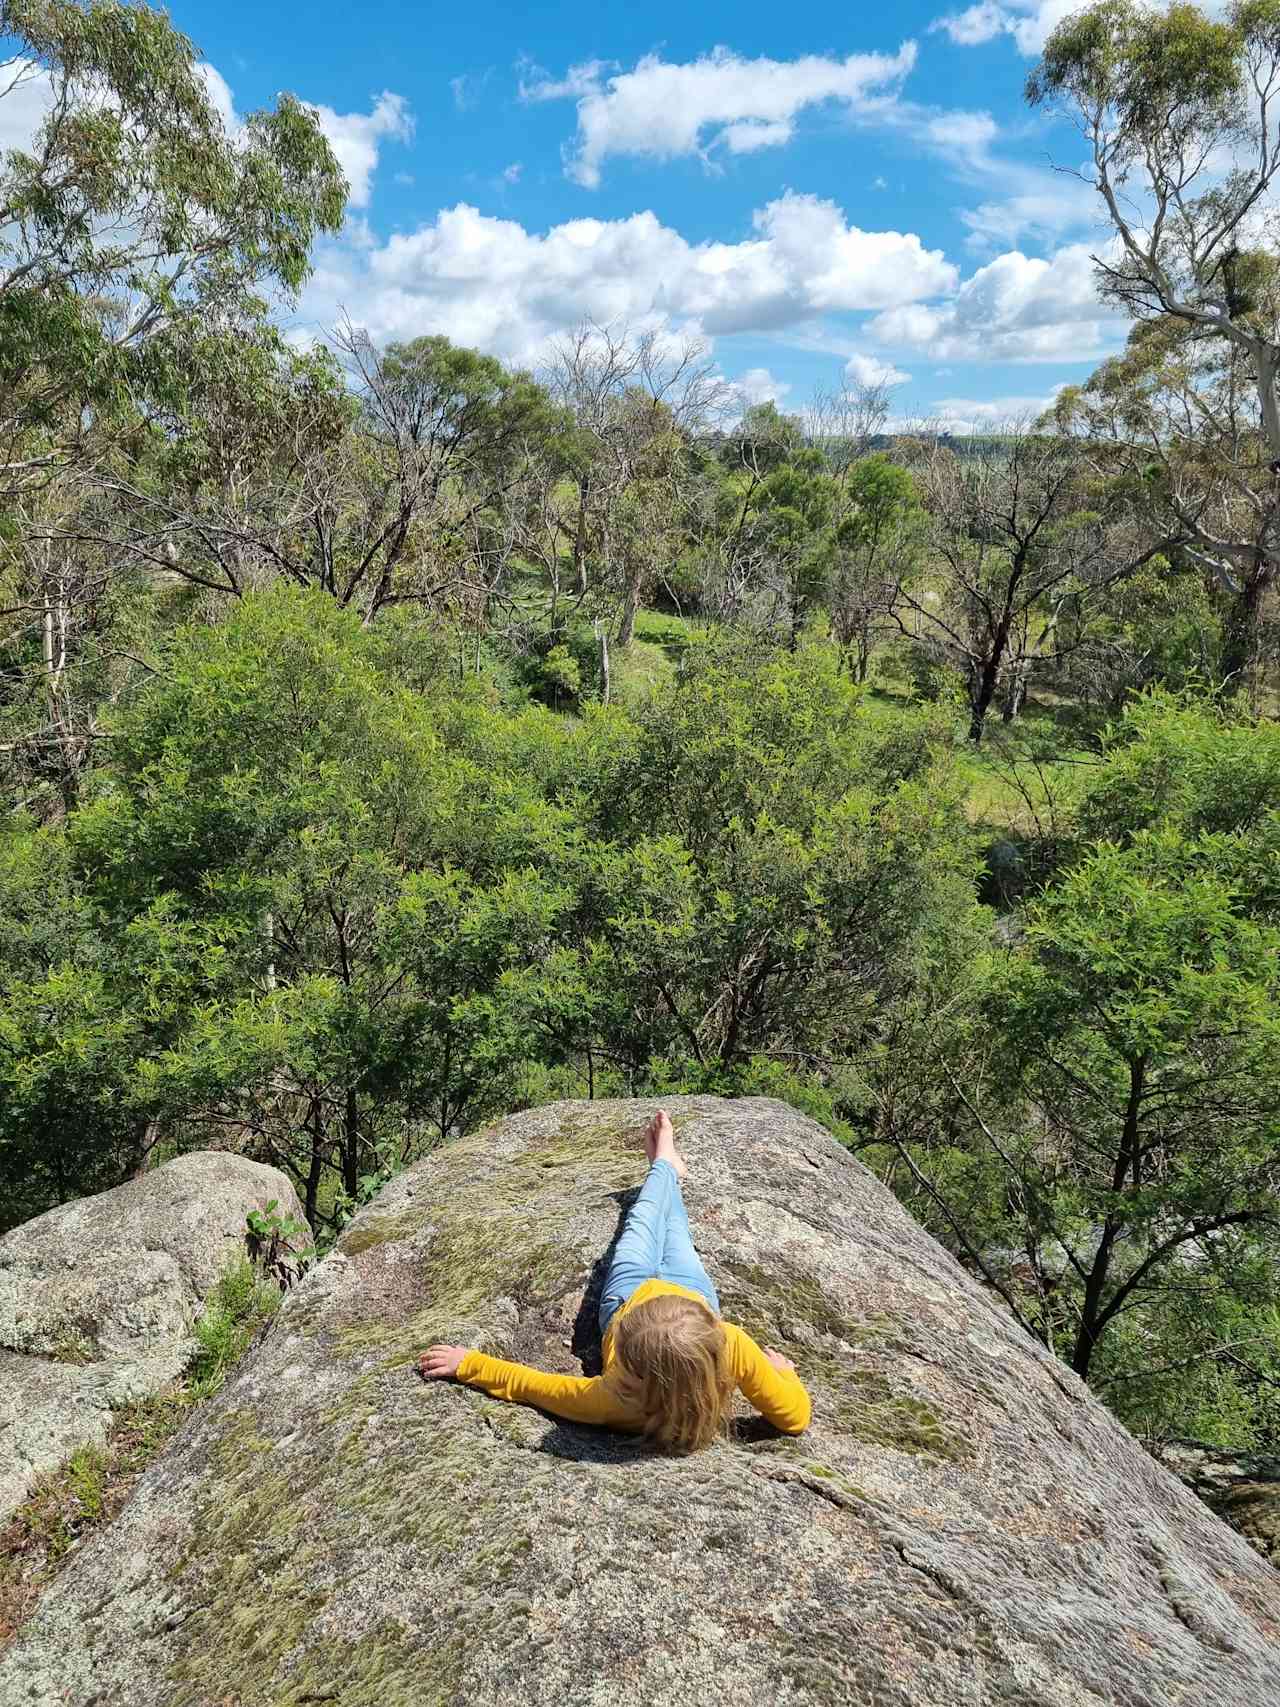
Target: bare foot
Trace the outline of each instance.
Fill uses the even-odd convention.
[[[675,1145],[673,1127],[666,1110],[658,1110],[645,1133],[645,1152],[651,1164],[660,1159],[671,1164],[681,1182],[686,1178],[687,1164]]]

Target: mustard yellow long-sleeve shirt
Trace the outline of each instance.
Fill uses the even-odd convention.
[[[615,1359],[611,1322],[602,1344],[604,1374],[598,1377],[580,1377],[551,1373],[470,1350],[457,1368],[457,1379],[501,1399],[532,1405],[568,1420],[635,1432],[643,1428],[639,1413],[619,1396],[608,1376]],[[810,1397],[796,1374],[775,1369],[756,1342],[739,1327],[723,1323],[732,1371],[739,1390],[762,1415],[785,1433],[800,1433],[808,1426],[811,1415]],[[613,1321],[640,1303],[664,1293],[702,1299],[690,1290],[656,1278],[644,1282],[617,1311]]]

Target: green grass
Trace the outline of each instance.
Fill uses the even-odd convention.
[[[679,657],[697,632],[697,626],[692,621],[672,614],[643,610],[637,614],[632,643],[626,650],[613,650],[611,657],[612,689],[614,698],[623,705],[642,699],[672,680]]]
[[[611,659],[611,693],[614,700],[624,706],[643,700],[669,682],[674,674],[674,666],[663,647],[636,638],[625,651],[614,652]]]
[[[643,610],[637,613],[634,632],[636,640],[662,647],[670,655],[677,657],[700,631],[700,626],[691,619],[665,612]]]
[[[1009,727],[1001,722],[998,711],[989,718],[982,743],[975,748],[967,738],[967,710],[957,703],[955,723],[955,763],[965,787],[965,813],[976,831],[994,836],[1035,837],[1049,835],[1064,817],[1066,804],[1078,785],[1082,770],[1096,761],[1083,742],[1082,732],[1072,706],[1039,696],[1029,701],[1022,718]],[[916,701],[907,678],[872,665],[875,672],[866,687],[864,703],[869,714],[890,719]]]
[[[960,772],[966,783],[966,812],[974,828],[1018,835],[1037,835],[1048,832],[1056,819],[1062,816],[1064,795],[1075,773],[1070,758],[1042,762],[1037,768],[1020,763],[1012,768],[1006,758],[989,749],[963,753],[958,760]]]

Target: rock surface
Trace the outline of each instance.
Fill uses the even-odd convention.
[[[114,1190],[60,1206],[0,1237],[0,1521],[22,1501],[39,1471],[56,1468],[80,1443],[104,1441],[113,1408],[157,1391],[181,1372],[193,1350],[192,1329],[203,1301],[232,1260],[245,1252],[245,1215],[277,1198],[281,1214],[302,1215],[294,1189],[282,1172],[225,1152],[200,1152],[182,1156]]]
[[[1269,1455],[1230,1452],[1198,1441],[1172,1440],[1159,1447],[1156,1456],[1227,1522],[1244,1534],[1256,1549],[1280,1568],[1280,1458]]]
[[[144,1476],[120,1519],[90,1542],[50,1589],[0,1665],[0,1707],[303,1707],[471,1707],[770,1707],[814,1703],[872,1707],[1208,1707],[1226,1700],[1267,1707],[1280,1703],[1280,1576],[1119,1428],[1077,1379],[1026,1338],[858,1163],[812,1122],[778,1102],[688,1097],[670,1104],[690,1166],[690,1220],[729,1317],[792,1353],[816,1400],[813,1427],[796,1440],[745,1419],[734,1439],[686,1461],[660,1458],[633,1440],[568,1425],[453,1384],[423,1386],[412,1361],[426,1342],[457,1339],[562,1370],[591,1364],[597,1263],[644,1168],[638,1140],[650,1103],[563,1104],[524,1113],[442,1150],[393,1181],[287,1300],[264,1342]]]

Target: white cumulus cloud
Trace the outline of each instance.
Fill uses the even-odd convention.
[[[1015,249],[999,256],[967,278],[950,300],[939,304],[906,303],[880,313],[871,323],[871,332],[883,346],[916,350],[937,361],[1081,361],[1099,356],[1120,339],[1125,320],[1097,297],[1090,248],[1082,243],[1062,247],[1048,259],[1030,257]]]
[[[349,205],[358,208],[367,207],[374,172],[378,164],[381,141],[385,138],[408,142],[413,133],[413,120],[407,103],[402,96],[385,90],[377,99],[370,113],[339,114],[327,106],[310,103],[350,186]]]
[[[744,407],[770,402],[781,405],[793,388],[790,383],[776,378],[767,368],[757,367],[745,371],[734,379],[727,382],[726,388],[731,398],[737,401]]]
[[[881,385],[895,387],[910,381],[911,375],[877,356],[856,351],[847,361],[845,367],[846,378],[855,383],[870,386]]]
[[[915,43],[907,40],[893,56],[880,53],[851,54],[843,60],[811,54],[787,62],[768,58],[747,59],[721,46],[693,62],[671,63],[651,53],[626,72],[597,61],[571,68],[563,79],[537,77],[521,83],[521,97],[531,101],[577,99],[578,136],[566,153],[567,175],[586,187],[598,186],[604,161],[611,155],[670,159],[686,155],[706,158],[715,147],[743,153],[788,142],[798,115],[807,108],[833,102],[852,110],[894,91],[916,63]]]
[[[963,11],[939,17],[931,26],[931,30],[944,30],[957,45],[970,46],[987,42],[1002,34],[1012,36],[1019,50],[1026,55],[1040,54],[1051,31],[1067,16],[1080,9],[1081,0],[980,0]]]
[[[378,338],[405,338],[431,332],[517,360],[533,360],[550,337],[587,317],[603,323],[624,319],[694,328],[708,335],[776,331],[833,312],[874,311],[954,290],[957,270],[912,233],[863,231],[849,224],[835,203],[789,193],[755,213],[752,233],[739,242],[691,242],[647,211],[616,220],[574,219],[538,233],[464,203],[442,211],[430,223],[362,252],[347,244],[322,244],[303,308],[310,323],[324,327],[345,311]]]
[[[947,15],[935,21],[931,26],[931,31],[944,30],[957,45],[979,45],[1005,32],[1007,14],[1004,7],[989,0],[983,0],[978,4],[972,5],[961,13]]]

